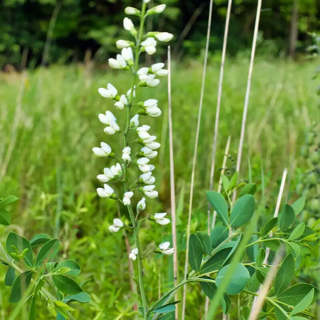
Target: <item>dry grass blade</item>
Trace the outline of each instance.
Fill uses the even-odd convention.
[[[170,166],[170,183],[171,205],[171,216],[172,238],[172,242],[174,250],[173,260],[173,264],[174,286],[178,285],[177,284],[178,278],[178,256],[177,245],[176,222],[176,209],[175,186],[174,161],[173,144],[173,140],[172,117],[172,100],[171,81],[172,77],[171,76],[172,72],[171,65],[171,49],[169,45],[168,50],[168,112],[169,134],[169,144]],[[178,312],[179,314],[178,306],[176,306],[175,319],[178,319]],[[178,295],[177,293],[174,300],[178,301]]]
[[[190,234],[191,218],[192,212],[193,196],[194,188],[195,172],[197,160],[198,147],[200,130],[201,118],[202,115],[203,101],[205,89],[206,76],[208,57],[210,39],[211,31],[213,7],[213,0],[210,0],[210,4],[208,20],[208,25],[206,43],[204,62],[203,69],[201,90],[199,107],[198,114],[196,132],[194,149],[192,167],[189,204],[186,243],[185,267],[184,270],[184,279],[187,279],[188,269],[189,242]],[[182,315],[181,319],[183,320],[185,319],[186,297],[187,288],[188,287],[184,286],[183,294],[182,309]]]
[[[238,150],[236,169],[237,172],[240,172],[242,155],[244,141],[246,124],[248,110],[249,102],[250,98],[251,84],[255,54],[258,34],[259,28],[260,18],[261,12],[262,0],[258,0],[256,16],[254,31],[252,47],[251,54],[249,69],[248,76],[246,92],[245,97],[244,107],[242,121],[240,139]],[[233,197],[233,201],[235,200],[236,196],[236,192],[234,192]]]
[[[259,293],[257,297],[254,301],[248,320],[254,320],[258,319],[259,314],[263,306],[265,299],[276,276],[282,259],[284,254],[284,250],[282,246],[278,251],[275,257],[270,270],[266,278],[259,291]]]

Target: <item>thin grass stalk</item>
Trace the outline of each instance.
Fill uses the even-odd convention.
[[[171,216],[172,238],[172,242],[174,250],[173,259],[173,266],[174,286],[176,286],[178,281],[178,254],[177,245],[176,222],[176,208],[175,185],[174,157],[173,146],[172,109],[172,97],[171,82],[172,78],[171,57],[171,48],[172,47],[168,46],[168,113],[169,135],[169,144],[170,166],[170,184],[171,206]],[[178,304],[175,311],[175,319],[177,320],[179,315]],[[176,292],[175,299],[178,302],[178,295]]]
[[[283,172],[283,173],[282,177],[276,205],[276,207],[274,213],[274,218],[278,217],[279,212],[282,198],[283,196],[285,185],[286,180],[288,171],[286,167]],[[265,254],[264,264],[267,264],[270,252],[270,248],[266,248],[266,256]],[[270,238],[272,235],[272,231],[270,234]]]
[[[197,159],[200,129],[202,112],[206,78],[207,67],[209,48],[212,21],[213,9],[213,0],[210,0],[209,14],[208,19],[208,24],[206,42],[205,54],[203,68],[201,89],[200,100],[198,114],[196,132],[194,149],[192,166],[192,170],[190,188],[189,208],[188,213],[187,233],[186,242],[185,268],[184,269],[184,280],[187,280],[188,268],[189,242],[190,235],[191,221],[193,200],[194,186],[195,174]],[[181,319],[183,320],[185,319],[186,299],[187,288],[185,285],[183,291],[182,311],[182,315]]]
[[[241,129],[240,139],[237,158],[236,170],[238,173],[240,172],[242,155],[244,141],[246,124],[249,103],[250,97],[251,85],[253,69],[255,56],[256,47],[259,28],[260,18],[261,12],[262,0],[258,0],[256,16],[255,23],[253,39],[251,55],[248,75],[247,86],[244,105],[244,106]],[[233,196],[233,203],[236,197],[236,191],[234,191]]]
[[[218,138],[219,124],[221,105],[222,94],[224,74],[224,69],[226,56],[226,52],[229,32],[230,17],[231,13],[232,4],[232,0],[228,0],[228,5],[226,18],[224,36],[222,53],[219,80],[218,88],[217,103],[216,110],[215,123],[213,139],[212,145],[211,166],[210,174],[209,189],[212,190],[213,188],[214,181],[215,165],[215,161],[217,145]]]
[[[266,278],[259,291],[259,293],[256,297],[252,306],[248,320],[257,320],[260,312],[262,308],[267,295],[276,276],[280,266],[280,263],[283,257],[284,253],[284,248],[280,247],[274,259],[270,270],[268,273]]]

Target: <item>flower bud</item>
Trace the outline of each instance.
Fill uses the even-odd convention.
[[[173,38],[173,34],[166,32],[160,32],[155,34],[156,39],[163,42],[168,42],[172,40]]]
[[[148,10],[147,14],[149,15],[156,14],[160,14],[166,9],[166,5],[165,4],[161,4],[161,5],[156,6]]]
[[[132,42],[125,40],[118,40],[116,43],[117,48],[120,49],[127,48],[131,46],[132,44]]]
[[[139,16],[140,14],[140,10],[136,9],[138,8],[130,7],[126,7],[124,11],[126,13],[124,14],[130,15],[134,15]]]
[[[125,19],[124,17],[123,23],[124,29],[132,33],[134,33],[136,31],[133,23],[132,20],[126,17]]]

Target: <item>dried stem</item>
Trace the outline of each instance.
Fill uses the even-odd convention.
[[[248,110],[250,95],[251,88],[251,84],[255,55],[257,39],[258,35],[260,18],[261,12],[262,0],[258,0],[256,16],[254,31],[253,41],[252,46],[251,56],[248,75],[247,86],[244,105],[243,115],[242,120],[240,140],[239,145],[237,158],[236,171],[240,173],[242,155],[246,124]],[[236,191],[234,191],[233,196],[233,203],[236,197]]]
[[[176,286],[178,281],[178,256],[177,245],[176,222],[176,209],[175,186],[174,161],[173,144],[173,140],[172,117],[172,106],[171,83],[171,77],[172,73],[171,66],[171,49],[168,45],[168,112],[169,134],[169,142],[170,164],[170,181],[171,203],[171,216],[172,224],[171,222],[172,232],[172,242],[174,250],[173,261],[174,286]],[[176,320],[178,319],[179,309],[178,311],[178,306],[176,306],[175,317]],[[178,302],[178,295],[176,292],[175,299]]]
[[[190,188],[189,208],[188,213],[187,233],[186,244],[185,266],[184,271],[184,280],[188,279],[187,278],[188,272],[188,266],[189,244],[190,232],[192,211],[193,197],[194,188],[195,172],[197,160],[198,147],[200,130],[202,111],[203,105],[203,101],[205,89],[206,76],[208,56],[210,39],[211,31],[212,20],[213,6],[213,0],[210,0],[210,4],[208,21],[208,25],[206,43],[204,62],[203,69],[201,90],[199,107],[197,123],[195,142],[193,158],[191,179]],[[182,315],[181,319],[184,320],[185,318],[186,298],[187,288],[188,287],[184,286],[183,294],[182,309]]]

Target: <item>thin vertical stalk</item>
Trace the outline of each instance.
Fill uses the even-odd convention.
[[[214,182],[215,162],[216,153],[218,137],[219,125],[220,113],[221,105],[222,93],[224,74],[224,69],[226,56],[226,52],[228,39],[230,19],[232,4],[232,0],[228,0],[228,5],[226,18],[224,36],[222,54],[220,72],[218,88],[217,102],[214,132],[212,146],[211,165],[210,176],[209,189],[212,190]]]
[[[213,10],[213,0],[210,0],[209,14],[208,19],[208,27],[207,32],[205,54],[203,68],[202,81],[200,99],[197,122],[194,151],[192,166],[192,170],[190,188],[189,208],[188,213],[187,233],[186,244],[185,266],[184,271],[184,280],[188,279],[187,278],[188,270],[188,262],[190,233],[192,210],[193,198],[194,188],[195,172],[197,160],[198,147],[200,130],[202,111],[203,107],[203,103],[205,88],[206,76],[208,57],[210,40]],[[183,320],[185,319],[186,299],[187,288],[188,287],[184,286],[183,294],[182,309],[182,315],[181,319]]]
[[[283,172],[279,191],[277,201],[275,210],[274,215],[275,218],[278,217],[279,212],[282,198],[284,192],[285,184],[287,176],[288,171],[286,167]],[[264,264],[267,264],[270,252],[270,248],[267,247],[266,249],[266,253],[264,261]],[[272,235],[272,231],[270,234],[270,238]]]
[[[259,294],[257,295],[251,310],[248,320],[257,320],[260,312],[263,306],[265,299],[276,276],[282,259],[284,254],[284,248],[280,247],[273,261],[272,266],[269,272],[268,273],[266,278],[259,291]]]
[[[169,134],[169,143],[170,165],[170,183],[171,205],[171,218],[172,224],[171,222],[172,232],[172,242],[174,250],[173,261],[173,266],[174,286],[176,286],[178,281],[178,254],[177,245],[176,222],[176,208],[175,185],[175,178],[174,163],[173,140],[172,115],[172,99],[171,82],[172,78],[171,59],[171,49],[168,45],[168,112]],[[176,306],[175,319],[177,320],[179,313],[178,306]],[[178,302],[178,295],[176,292],[175,299]]]
[[[255,23],[253,39],[251,55],[248,75],[247,86],[244,105],[244,106],[241,129],[240,139],[237,158],[236,171],[240,172],[243,148],[245,133],[246,124],[249,102],[250,98],[251,84],[253,70],[255,55],[257,40],[259,28],[260,18],[261,12],[262,0],[258,0],[256,16]],[[236,196],[236,191],[234,191],[233,196],[233,201],[235,200]]]

